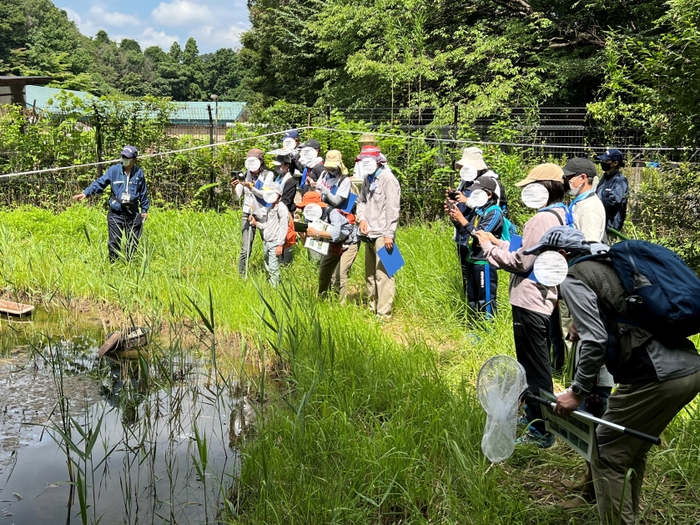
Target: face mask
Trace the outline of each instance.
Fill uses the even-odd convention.
[[[122,157],[121,160],[122,165],[125,167],[129,167],[133,165],[135,161],[135,159]]]
[[[287,173],[288,169],[286,165],[280,165],[275,170],[278,175],[283,175]]]
[[[569,186],[570,186],[568,190],[568,194],[575,197],[579,195],[581,189],[583,188],[584,184],[582,184],[577,187],[574,186],[572,180],[578,177],[573,177],[569,179],[568,180]]]
[[[602,169],[606,172],[610,171],[613,167],[611,162],[602,162],[601,165]]]
[[[340,170],[336,168],[332,169],[327,169],[327,171],[330,177],[334,178],[340,175]]]
[[[464,182],[468,182],[473,181],[476,179],[478,171],[473,166],[465,165],[460,169],[460,179]]]
[[[361,164],[363,173],[367,175],[373,175],[377,171],[378,167],[377,163],[374,159],[366,158],[361,160]]]
[[[251,172],[255,172],[260,169],[261,165],[261,162],[259,158],[255,157],[248,157],[245,161],[245,168]]]

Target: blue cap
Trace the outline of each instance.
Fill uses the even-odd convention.
[[[129,159],[137,157],[138,153],[137,149],[134,146],[128,145],[123,148],[123,149],[121,153],[121,156]]]
[[[605,162],[609,161],[613,161],[622,162],[623,160],[623,155],[621,151],[617,149],[608,149],[605,153],[601,155],[595,156],[595,160]]]
[[[295,129],[293,130],[286,131],[283,138],[291,138],[298,139],[299,137],[299,132]]]

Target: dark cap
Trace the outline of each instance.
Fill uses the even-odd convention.
[[[594,178],[597,174],[596,165],[588,159],[584,158],[571,158],[566,164],[563,169],[565,179],[566,178],[584,174],[592,178]]]
[[[302,147],[304,148],[309,147],[314,149],[318,151],[320,151],[320,144],[318,140],[312,138],[312,139],[307,140],[307,141]]]
[[[276,155],[275,160],[274,158],[273,164],[278,166],[282,164],[291,164],[291,156],[288,154],[283,154],[279,155]]]
[[[556,226],[549,229],[541,238],[538,244],[522,253],[526,255],[538,255],[544,251],[561,249],[567,252],[590,252],[590,245],[585,239],[584,235],[581,231],[569,226]]]
[[[137,149],[134,146],[128,145],[123,148],[123,149],[121,153],[121,156],[129,159],[137,157],[138,153]]]
[[[286,131],[283,137],[284,138],[291,138],[298,139],[299,137],[299,132],[295,129],[291,130]]]
[[[498,186],[496,179],[494,177],[486,176],[482,176],[475,181],[469,188],[469,190],[473,191],[478,189],[488,191],[494,194],[497,190]]]
[[[604,154],[596,156],[595,159],[597,161],[607,162],[608,161],[612,161],[623,162],[623,155],[621,151],[617,149],[608,149]]]

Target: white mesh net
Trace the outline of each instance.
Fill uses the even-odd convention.
[[[492,357],[482,365],[477,382],[477,392],[478,398],[487,415],[487,419],[482,440],[482,449],[486,457],[493,463],[501,462],[509,458],[514,450],[517,422],[518,403],[520,396],[527,386],[524,368],[513,358],[501,355]]]

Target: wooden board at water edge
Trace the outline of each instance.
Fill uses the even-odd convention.
[[[7,315],[18,316],[18,317],[30,315],[34,311],[35,307],[33,305],[29,305],[11,301],[0,300],[0,314]]]

